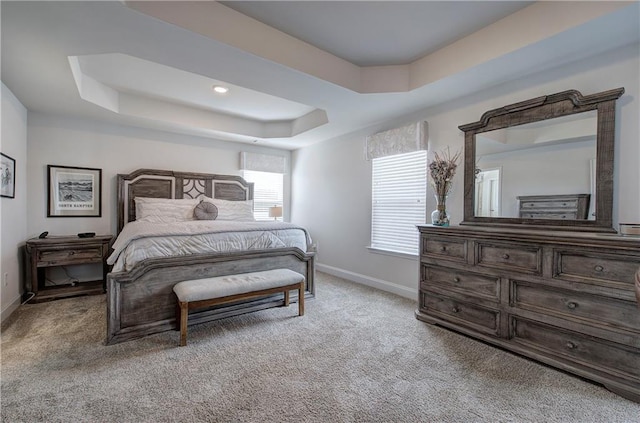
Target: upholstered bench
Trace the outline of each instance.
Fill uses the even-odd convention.
[[[272,270],[183,281],[176,284],[173,289],[178,299],[178,316],[180,324],[180,346],[186,346],[188,315],[189,310],[237,301],[244,299],[277,293],[284,292],[284,305],[289,306],[289,292],[294,289],[298,290],[298,316],[304,316],[304,301],[305,277],[298,273],[288,269],[276,269]]]

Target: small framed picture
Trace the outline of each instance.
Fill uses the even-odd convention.
[[[48,165],[48,208],[47,217],[101,217],[101,169]]]
[[[0,178],[1,182],[0,191],[0,197],[15,198],[15,160],[12,158],[0,152]]]

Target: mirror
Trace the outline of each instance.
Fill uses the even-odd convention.
[[[583,97],[574,90],[528,100],[486,112],[479,122],[459,126],[465,133],[465,207],[463,224],[516,226],[527,225],[558,227],[575,230],[612,231],[613,153],[615,122],[615,101],[625,90],[621,88]]]
[[[596,151],[597,111],[591,111],[582,113],[476,134],[476,168],[474,208],[474,215],[478,217],[506,217],[517,218],[535,215],[545,219],[595,219],[595,208],[589,213],[589,206],[595,205],[595,174],[591,172],[595,165]],[[569,199],[556,203],[557,196],[567,196],[586,195],[586,205],[578,210],[579,202]],[[544,204],[527,204],[527,198],[536,196],[540,202],[547,200]]]

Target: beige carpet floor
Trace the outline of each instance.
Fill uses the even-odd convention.
[[[296,306],[272,309],[191,327],[188,347],[178,348],[178,332],[172,331],[112,346],[103,346],[106,329],[104,296],[82,297],[20,307],[3,329],[1,347],[1,410],[3,422],[454,422],[640,422],[640,405],[616,396],[602,387],[435,326],[414,319],[414,302],[318,272],[316,298],[307,302],[305,317],[296,317]]]

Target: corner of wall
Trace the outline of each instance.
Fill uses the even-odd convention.
[[[26,216],[27,202],[27,110],[9,89],[2,82],[1,101],[1,140],[0,151],[15,160],[15,185],[14,198],[0,197],[0,221],[2,236],[0,243],[0,321],[4,321],[20,306],[24,280],[24,267],[22,249],[27,236],[27,220]]]
[[[319,263],[317,263],[315,268],[319,271],[364,285],[391,293],[416,301],[418,297],[418,290],[387,281],[353,272]]]

